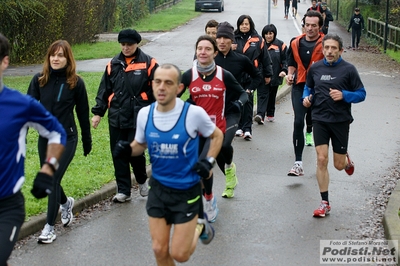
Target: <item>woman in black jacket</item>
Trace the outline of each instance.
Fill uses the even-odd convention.
[[[64,153],[58,162],[50,161],[55,165],[54,184],[53,192],[48,197],[47,223],[38,239],[38,243],[52,243],[56,238],[54,231],[55,221],[61,204],[61,220],[64,226],[68,226],[71,222],[73,218],[72,210],[74,205],[74,199],[66,196],[60,184],[63,177],[67,169],[75,154],[78,141],[78,133],[73,111],[75,107],[81,131],[84,155],[85,157],[90,153],[92,146],[89,115],[89,106],[87,93],[84,82],[81,77],[76,74],[76,63],[73,56],[71,48],[68,42],[64,40],[58,40],[51,44],[47,52],[41,73],[37,73],[32,79],[28,89],[28,94],[36,99],[52,114],[56,117],[63,126],[67,134],[67,142]],[[47,139],[39,136],[38,143],[38,150],[41,165],[54,158],[46,158]]]
[[[273,75],[271,78],[271,82],[267,84],[263,84],[258,88],[257,95],[257,115],[253,118],[259,125],[264,124],[264,118],[266,118],[268,122],[273,122],[274,120],[276,97],[279,86],[283,83],[283,77],[285,77],[287,73],[287,67],[286,56],[287,48],[286,44],[282,41],[276,38],[277,34],[277,29],[274,24],[265,25],[262,31],[262,37],[264,38],[272,63]]]

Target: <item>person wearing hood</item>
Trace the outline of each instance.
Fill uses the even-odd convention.
[[[312,112],[313,130],[314,134],[315,148],[317,155],[317,164],[316,175],[321,197],[321,202],[319,207],[313,213],[313,217],[322,218],[329,214],[331,210],[328,194],[329,178],[328,168],[329,154],[329,145],[333,150],[333,165],[339,171],[344,170],[349,176],[354,173],[354,163],[350,158],[348,152],[349,137],[350,125],[353,121],[351,110],[352,103],[358,103],[364,101],[366,97],[366,91],[355,66],[342,59],[343,47],[343,40],[337,35],[328,34],[323,39],[322,43],[324,58],[312,65],[309,69],[303,92],[302,100],[304,107],[311,108]]]
[[[74,198],[67,197],[61,185],[62,179],[68,167],[75,155],[78,142],[78,132],[74,117],[74,109],[75,109],[81,130],[83,149],[83,155],[86,156],[91,152],[92,146],[92,140],[90,126],[88,97],[84,82],[81,77],[76,74],[76,63],[70,46],[68,42],[64,40],[57,40],[50,45],[46,54],[42,72],[35,74],[30,83],[27,94],[38,100],[50,113],[56,117],[63,126],[67,134],[67,141],[64,152],[59,161],[59,166],[55,168],[53,187],[53,192],[48,196],[47,221],[41,234],[38,239],[39,243],[51,244],[56,238],[54,227],[60,206],[61,208],[61,220],[65,227],[71,223],[73,217]],[[41,166],[46,162],[46,152],[48,144],[48,140],[40,136],[38,140],[38,150]]]
[[[353,50],[358,49],[360,41],[361,33],[363,29],[364,31],[364,21],[363,17],[360,13],[360,8],[356,7],[352,16],[350,20],[348,28],[348,32],[349,32],[351,28],[352,32],[352,48]]]
[[[237,28],[235,31],[236,52],[243,54],[249,58],[255,67],[259,69],[263,78],[262,83],[258,84],[259,87],[263,84],[269,84],[273,75],[272,68],[272,63],[263,38],[257,33],[253,19],[248,15],[241,15],[237,21]],[[243,136],[244,139],[250,141],[252,137],[253,110],[254,100],[254,90],[248,86],[251,84],[251,77],[246,75],[243,82],[244,88],[248,94],[249,98],[248,102],[245,105],[243,110],[241,119],[239,124],[239,128],[236,132],[236,136]]]
[[[260,125],[264,124],[265,117],[267,121],[272,122],[275,120],[275,104],[278,87],[283,83],[283,79],[287,73],[287,67],[286,56],[287,48],[286,44],[282,41],[276,38],[277,34],[277,27],[273,24],[265,25],[262,31],[262,37],[264,38],[268,52],[272,61],[273,75],[269,84],[264,84],[259,87],[257,93],[257,114],[254,119]]]
[[[110,149],[112,153],[118,140],[133,142],[136,133],[137,117],[139,110],[144,107],[149,105],[155,101],[152,89],[152,83],[154,72],[158,66],[157,61],[152,57],[144,53],[138,46],[142,39],[140,34],[135,29],[124,29],[118,33],[118,40],[122,51],[112,59],[107,65],[100,83],[96,99],[96,104],[91,110],[94,115],[92,118],[92,124],[93,128],[97,128],[103,116],[108,110],[108,116],[110,140]],[[118,203],[123,203],[132,199],[131,194],[132,181],[131,180],[131,167],[133,171],[135,178],[139,185],[139,192],[142,197],[147,197],[148,191],[146,165],[146,159],[144,153],[142,155],[131,157],[127,160],[119,158],[113,158],[114,172],[116,178],[117,188],[117,192],[112,201]]]

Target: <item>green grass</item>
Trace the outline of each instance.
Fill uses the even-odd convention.
[[[400,53],[398,51],[396,52],[393,50],[391,50],[387,49],[386,52],[387,55],[394,60],[399,63],[400,63]],[[383,48],[382,51],[383,53]]]
[[[171,7],[150,15],[138,21],[133,27],[139,32],[160,31],[162,32],[169,31],[175,28],[184,24],[192,19],[201,15],[201,13],[194,11],[194,0],[182,0],[180,3]]]
[[[118,54],[121,50],[120,44],[116,41],[110,42],[112,41],[108,42],[103,42],[89,43],[73,45],[72,48],[75,60],[86,60],[104,58],[111,58]]]
[[[183,0],[179,3],[171,7],[148,16],[140,20],[134,25],[131,26],[139,32],[162,32],[169,31],[179,26],[183,25],[194,18],[202,14],[194,11],[194,0]],[[85,60],[103,58],[111,58],[120,52],[120,45],[115,41],[110,41],[106,42],[99,42],[73,45],[72,48],[74,54],[75,60]],[[143,45],[148,41],[143,39],[140,45]],[[117,33],[122,29],[115,29],[115,33]]]

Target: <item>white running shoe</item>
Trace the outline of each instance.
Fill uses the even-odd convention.
[[[243,130],[239,129],[238,129],[235,134],[235,136],[240,137],[244,136],[243,135]]]
[[[41,233],[41,234],[38,238],[38,243],[50,244],[51,243],[56,239],[56,236],[54,230],[54,226],[50,226],[49,224],[46,224],[44,228]]]
[[[295,163],[292,168],[288,173],[288,176],[302,176],[304,175],[304,171],[302,165],[299,163],[295,162]]]
[[[145,183],[141,184],[139,184],[139,192],[142,197],[144,197],[148,196],[149,191],[148,184],[146,181]]]
[[[248,141],[251,141],[252,140],[252,136],[250,132],[246,131],[248,132],[245,132],[243,138]]]
[[[207,201],[203,195],[203,204],[204,212],[207,216],[207,220],[212,223],[215,222],[218,214],[218,209],[216,200],[214,196],[214,194],[212,198],[212,199],[208,201],[208,199]]]
[[[112,198],[113,202],[118,203],[123,203],[127,201],[130,201],[132,198],[131,197],[126,195],[122,193],[118,193]]]
[[[69,225],[72,221],[74,217],[73,216],[74,199],[72,197],[68,197],[67,200],[67,206],[65,209],[61,204],[61,220],[64,226],[65,227]]]

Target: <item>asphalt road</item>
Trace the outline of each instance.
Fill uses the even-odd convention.
[[[378,69],[373,65],[364,65],[352,62],[356,65],[367,91],[366,102],[353,105],[353,113],[355,120],[351,126],[349,151],[356,165],[355,174],[350,177],[334,169],[331,162],[329,167],[331,182],[330,187],[331,215],[323,219],[312,218],[313,210],[319,206],[320,197],[315,176],[316,157],[314,147],[305,147],[303,157],[304,177],[290,177],[286,174],[295,161],[292,142],[293,112],[289,94],[277,103],[276,122],[261,126],[254,124],[252,141],[248,142],[238,137],[234,142],[235,154],[239,184],[232,199],[220,198],[224,184],[224,176],[216,169],[214,189],[220,211],[218,218],[214,225],[216,230],[215,240],[207,246],[200,243],[187,265],[320,265],[319,257],[320,240],[335,240],[348,239],[357,231],[360,224],[372,215],[368,202],[381,189],[377,185],[382,177],[397,161],[400,143],[400,103],[400,92],[398,83],[394,83],[398,70],[389,71]],[[14,250],[10,265],[155,265],[147,223],[145,207],[146,199],[139,196],[135,196],[131,202],[124,204],[111,204],[103,210],[93,212],[90,217],[79,219],[68,228],[61,228],[54,243],[50,245],[38,245],[34,238],[26,240],[25,244]],[[166,62],[178,64],[183,70],[190,69],[196,38],[203,33],[205,23],[211,18],[221,21],[228,21],[236,27],[236,19],[245,12],[253,17],[258,31],[267,23],[268,1],[256,0],[252,1],[232,0],[225,2],[225,11],[221,13],[208,12],[171,32],[153,35],[150,43],[143,47],[144,51],[154,56],[160,64]],[[278,37],[288,43],[292,37],[298,35],[299,16],[296,20],[283,18],[283,2],[279,2],[279,7],[271,10],[271,22],[278,27]],[[102,60],[92,62],[90,71],[103,71],[105,64]],[[299,13],[303,14],[310,4],[299,3]],[[332,24],[330,31],[346,34],[342,29]],[[351,59],[353,51],[347,51],[343,57]]]

